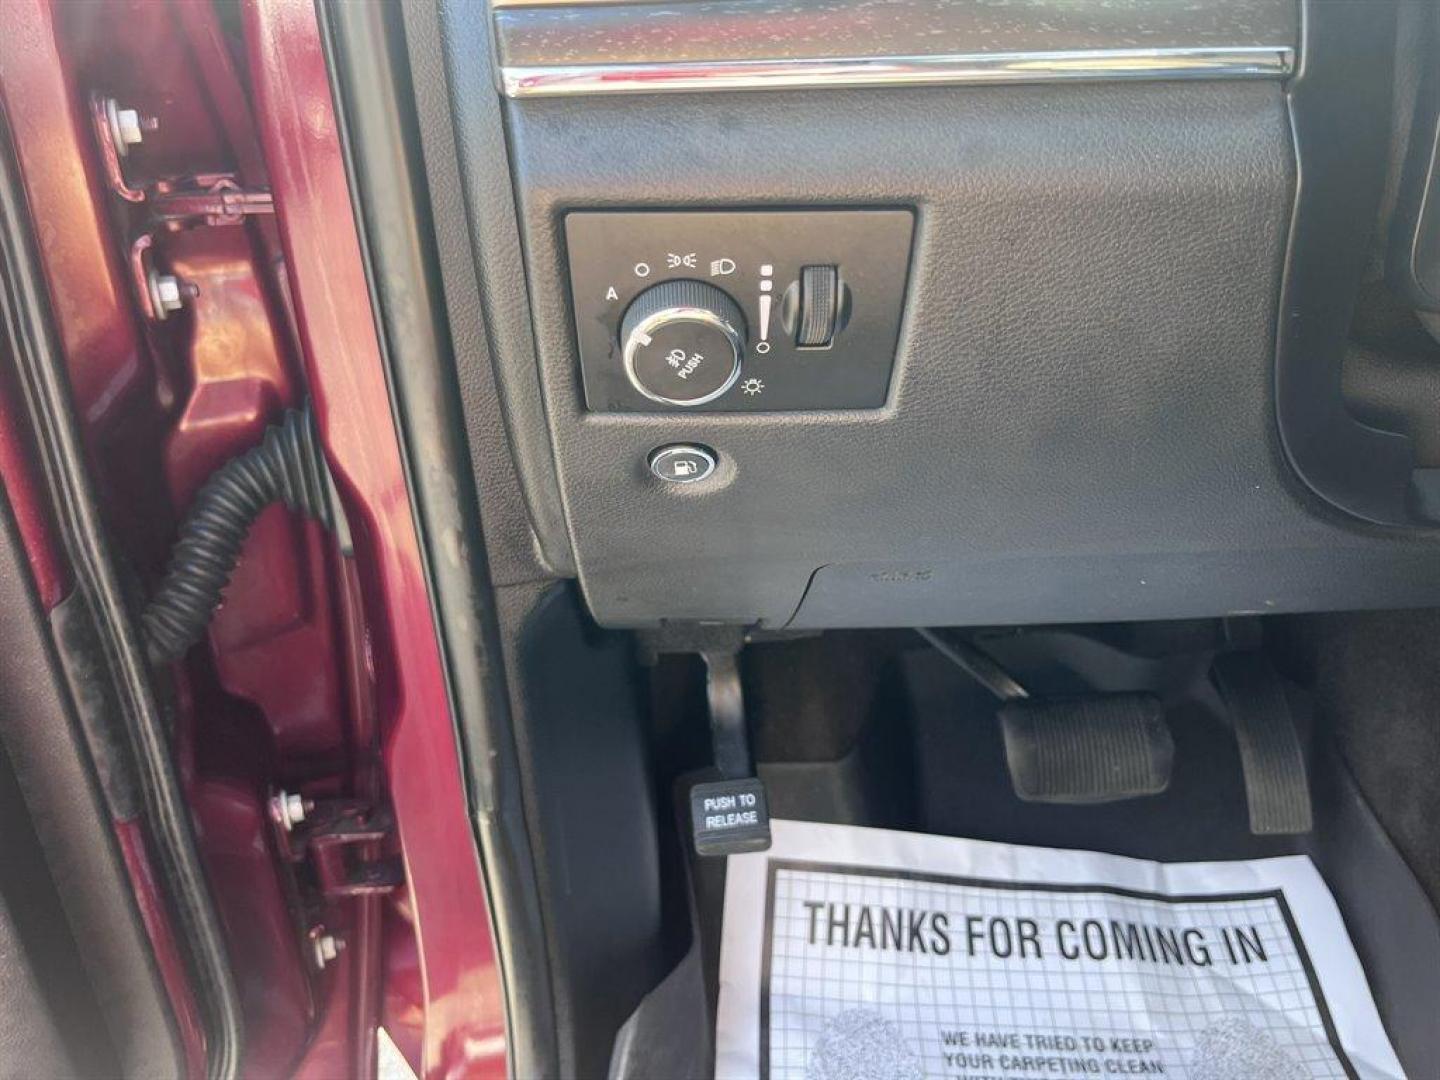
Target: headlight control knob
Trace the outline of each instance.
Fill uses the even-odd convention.
[[[700,281],[674,280],[658,284],[636,297],[623,318],[620,335],[625,371],[631,383],[643,396],[660,403],[679,406],[697,406],[713,401],[730,389],[740,376],[746,340],[745,321],[739,306],[721,289]]]

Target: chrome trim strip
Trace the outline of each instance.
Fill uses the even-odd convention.
[[[915,85],[975,85],[997,83],[1042,83],[1078,80],[1161,80],[1211,78],[1286,78],[1294,70],[1295,50],[1289,46],[1241,46],[1231,47],[1072,50],[1048,52],[954,54],[876,57],[574,65],[506,66],[501,69],[504,94],[511,99],[606,94]]]

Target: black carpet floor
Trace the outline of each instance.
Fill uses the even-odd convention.
[[[1301,853],[1312,857],[1337,899],[1397,1052],[1411,1078],[1440,1079],[1440,922],[1425,890],[1379,823],[1340,755],[1331,725],[1307,733],[1317,828],[1306,837],[1257,837],[1250,834],[1238,748],[1204,679],[1177,679],[1175,664],[1138,666],[1126,678],[1164,681],[1176,755],[1171,786],[1161,795],[1090,807],[1022,803],[1011,790],[992,699],[935,652],[920,647],[899,653],[884,688],[858,704],[851,694],[836,708],[868,710],[863,725],[845,716],[845,754],[834,761],[804,761],[791,747],[827,745],[817,733],[794,735],[795,713],[790,713],[791,733],[757,732],[756,746],[779,749],[780,761],[760,761],[775,817],[866,825],[1039,846],[1094,850],[1164,861],[1224,860]],[[691,866],[713,1007],[723,889],[723,865],[702,859]],[[785,718],[772,710],[755,718],[759,725],[782,724]],[[825,725],[825,715],[813,712],[800,720],[814,726]],[[1023,665],[1023,655],[1009,657],[1011,665]]]

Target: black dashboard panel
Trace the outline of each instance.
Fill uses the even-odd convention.
[[[528,283],[536,366],[497,355],[502,383],[537,379],[571,546],[588,603],[600,622],[618,627],[697,619],[798,627],[1077,621],[1422,604],[1440,601],[1440,569],[1426,534],[1367,526],[1319,499],[1292,471],[1276,429],[1274,375],[1279,298],[1298,186],[1287,86],[1280,78],[1069,81],[1048,85],[863,87],[732,93],[519,95],[501,104],[525,266],[490,267]],[[587,406],[570,299],[566,217],[588,211],[731,211],[911,207],[916,226],[894,375],[883,407],[853,411],[597,412]],[[666,484],[650,473],[649,456],[670,443],[712,449],[716,468],[700,483]],[[464,138],[489,107],[455,95],[462,167],[473,184],[498,168]],[[451,65],[485,64],[490,26],[457,16]],[[494,208],[470,204],[477,233]]]

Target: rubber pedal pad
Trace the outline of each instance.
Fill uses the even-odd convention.
[[[1162,793],[1169,786],[1175,748],[1160,700],[1152,694],[1128,693],[1045,700],[1027,699],[1007,702],[999,711],[1007,763],[1017,797],[1028,802],[1075,804],[1102,803]]]
[[[1267,659],[1259,653],[1237,652],[1220,655],[1212,666],[1212,678],[1227,707],[1239,747],[1247,798],[1251,832],[1257,835],[1290,835],[1308,833],[1313,827],[1313,810],[1304,750],[1284,684]]]

